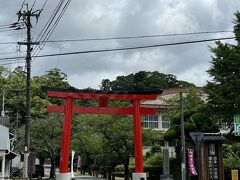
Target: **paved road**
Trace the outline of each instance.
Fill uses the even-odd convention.
[[[83,176],[75,176],[75,179],[78,180],[104,180],[106,179],[100,178],[98,178],[86,175],[81,175]]]

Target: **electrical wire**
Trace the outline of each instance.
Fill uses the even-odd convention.
[[[14,28],[16,29],[12,29],[0,30],[0,32],[1,32],[14,31],[22,29],[26,29],[24,28]]]
[[[23,61],[19,62],[21,61],[17,62],[7,63],[0,64],[2,66],[11,65],[16,64],[25,63],[25,61]]]
[[[32,3],[31,12],[33,8],[34,8],[36,1],[37,0],[34,0],[33,5]]]
[[[213,41],[228,40],[234,39],[237,37],[224,37],[222,38],[216,38],[197,40],[187,41],[170,43],[160,44],[147,45],[139,46],[128,47],[118,48],[105,49],[95,50],[80,51],[72,52],[60,53],[52,54],[38,55],[33,57],[37,57],[42,58],[45,57],[61,56],[72,55],[82,54],[99,53],[105,52],[122,51],[130,50],[143,49],[153,48],[162,47],[173,46],[180,45],[193,44],[207,42]],[[0,62],[2,60],[10,60],[18,58],[18,57],[8,57],[6,58],[0,58]],[[19,57],[20,58],[22,59],[26,57]]]
[[[45,25],[39,34],[36,40],[36,41],[40,42],[42,39],[43,37],[44,39],[45,34],[48,30],[51,25],[51,22],[52,24],[54,18],[59,10],[63,2],[63,0],[59,1],[59,2],[53,12]],[[37,51],[39,47],[34,47],[33,52],[33,54]]]
[[[17,51],[14,51],[10,52],[0,53],[0,55],[10,54],[14,54],[19,53]]]
[[[61,2],[60,0],[57,6],[54,10],[52,14],[43,28],[39,34],[38,38],[37,36],[37,41],[41,41],[41,40],[46,32],[50,26],[53,20],[53,19],[56,15],[63,2],[63,0]]]
[[[44,8],[47,2],[47,0],[45,0],[45,1],[40,11],[42,11]]]
[[[55,29],[60,20],[63,16],[66,11],[66,10],[69,5],[71,1],[72,0],[68,0],[66,4],[64,6],[61,12],[60,13],[60,14],[49,31],[48,32],[42,42],[42,43],[44,47],[46,39],[50,39],[49,38]]]
[[[113,40],[117,40],[134,39],[151,38],[161,37],[178,36],[196,35],[204,34],[208,34],[223,33],[234,32],[232,31],[225,30],[221,30],[219,31],[209,31],[195,32],[183,33],[167,34],[163,34],[149,35],[131,36],[113,37],[99,38],[95,38],[77,39],[72,39],[54,40],[50,40],[45,42],[67,42],[90,41],[100,41]]]
[[[173,43],[157,44],[141,46],[129,47],[119,48],[105,49],[97,50],[79,51],[75,52],[61,53],[53,54],[39,55],[35,57],[43,57],[60,56],[71,55],[78,54],[82,54],[97,53],[106,52],[121,51],[130,50],[143,49],[152,48],[161,47],[172,46],[181,45],[190,44],[206,42],[213,41],[224,40],[235,39],[235,37],[227,37],[223,38],[219,38],[207,39],[191,41],[177,42]]]
[[[57,7],[56,7],[52,17],[47,26],[47,27],[44,32],[39,41],[40,41],[40,45],[34,49],[33,57],[34,55],[35,57],[37,53],[38,55],[45,44],[45,41],[48,40],[51,35],[55,29],[60,20],[63,16],[66,11],[66,10],[69,5],[71,1],[72,0],[67,0],[68,1],[64,4],[64,2],[65,0],[61,0],[63,1],[60,1]],[[62,10],[60,11],[61,7],[63,6],[63,7]],[[57,13],[58,14],[58,17],[56,18]],[[59,13],[57,12],[61,11]],[[55,20],[54,22],[54,18]]]
[[[8,24],[2,25],[0,25],[0,27],[11,26],[18,24],[21,24],[17,22],[15,23]]]
[[[26,0],[23,0],[20,10],[21,11],[22,10]]]
[[[2,48],[0,48],[0,50],[3,50],[8,48],[13,47],[13,45],[9,45],[7,46],[6,46]]]
[[[120,39],[121,40],[134,39],[149,38],[166,37],[184,36],[191,35],[196,35],[207,34],[224,33],[232,32],[234,31],[223,30],[219,31],[213,31],[195,32],[181,33],[171,34],[167,34],[149,35],[131,36],[113,37],[99,38],[95,38],[77,39],[71,39],[53,40],[46,40],[41,42],[50,43],[69,42],[73,42],[90,41],[101,41],[116,40]],[[12,41],[14,42],[0,42],[0,44],[15,44],[19,42],[14,41],[16,42]]]

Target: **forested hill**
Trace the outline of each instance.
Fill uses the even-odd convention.
[[[151,72],[147,71],[140,71],[134,74],[133,73],[125,76],[118,76],[115,80],[111,81],[108,79],[103,79],[100,88],[105,91],[135,91],[133,90],[149,91],[163,89],[179,87],[189,87],[196,86],[192,83],[187,82],[185,81],[177,80],[177,77],[171,74],[165,74],[155,71]]]

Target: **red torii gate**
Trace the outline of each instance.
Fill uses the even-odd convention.
[[[87,92],[83,90],[71,90],[55,89],[47,88],[47,93],[48,97],[61,98],[65,100],[64,105],[60,106],[48,106],[48,112],[53,112],[64,113],[64,118],[62,134],[61,154],[60,159],[60,173],[57,179],[62,180],[66,180],[70,179],[70,173],[68,173],[68,166],[70,146],[70,135],[71,129],[72,113],[93,114],[122,114],[133,115],[134,140],[135,160],[135,168],[134,179],[146,179],[146,176],[143,172],[142,144],[142,140],[141,117],[140,119],[141,114],[148,115],[155,114],[155,108],[150,108],[140,107],[140,100],[153,100],[157,98],[157,94],[148,94],[144,93],[140,94],[136,94],[128,93],[130,94],[112,93],[104,93],[100,91],[91,92]],[[73,99],[93,99],[99,101],[99,107],[84,107],[73,104]],[[112,108],[108,107],[109,101],[111,100],[123,100],[132,102],[132,106],[123,108]]]

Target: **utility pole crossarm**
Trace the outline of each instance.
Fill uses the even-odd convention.
[[[29,43],[27,42],[18,42],[18,45],[28,45]],[[30,45],[39,45],[39,42],[31,42],[30,41]]]

